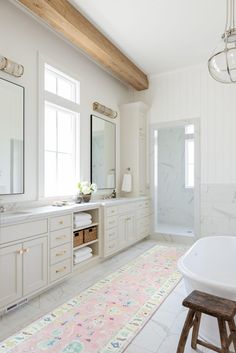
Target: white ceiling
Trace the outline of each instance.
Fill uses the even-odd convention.
[[[225,20],[225,0],[115,0],[70,0],[82,13],[145,72],[151,75],[173,70],[178,68],[206,62],[219,41],[220,36],[224,30]]]

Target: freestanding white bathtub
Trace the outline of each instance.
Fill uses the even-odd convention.
[[[212,237],[201,238],[190,248],[186,254],[181,257],[178,263],[179,269],[183,275],[187,293],[189,293],[196,289],[212,294],[226,298],[236,300],[236,237],[230,236],[216,236]],[[219,345],[219,334],[216,319],[203,315],[200,332],[201,336],[208,341]]]

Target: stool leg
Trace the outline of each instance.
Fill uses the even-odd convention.
[[[218,319],[218,323],[220,335],[222,351],[222,353],[230,353],[228,347],[228,337],[227,333],[226,324],[224,320],[222,319]]]
[[[191,309],[190,308],[186,318],[182,332],[180,338],[177,350],[177,353],[184,353],[184,351],[188,336],[190,330],[193,324],[193,320],[195,315],[195,311]]]
[[[232,339],[234,347],[235,353],[236,351],[236,327],[234,319],[233,319],[228,322],[231,335],[232,335]]]
[[[200,312],[196,312],[195,319],[194,317],[193,329],[192,336],[191,347],[196,350],[197,346],[197,341],[199,333],[200,324],[201,320],[201,314]]]

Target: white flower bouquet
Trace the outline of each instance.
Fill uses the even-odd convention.
[[[90,182],[86,181],[82,182],[79,182],[77,185],[78,190],[81,195],[84,202],[86,202],[90,201],[91,197],[91,195],[97,191],[97,185],[94,183],[91,184]]]

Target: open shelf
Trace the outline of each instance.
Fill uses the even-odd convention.
[[[94,261],[99,258],[99,255],[94,255],[89,259],[85,260],[77,264],[73,264],[74,269],[75,269],[83,265],[85,265],[89,264],[89,263]]]
[[[92,223],[88,225],[82,227],[76,228],[73,229],[73,232],[78,231],[89,228],[94,226],[98,226],[98,223]]]
[[[73,252],[75,250],[77,250],[84,247],[98,242],[98,239],[95,239],[95,240],[85,243],[82,244],[78,246],[73,248]]]

